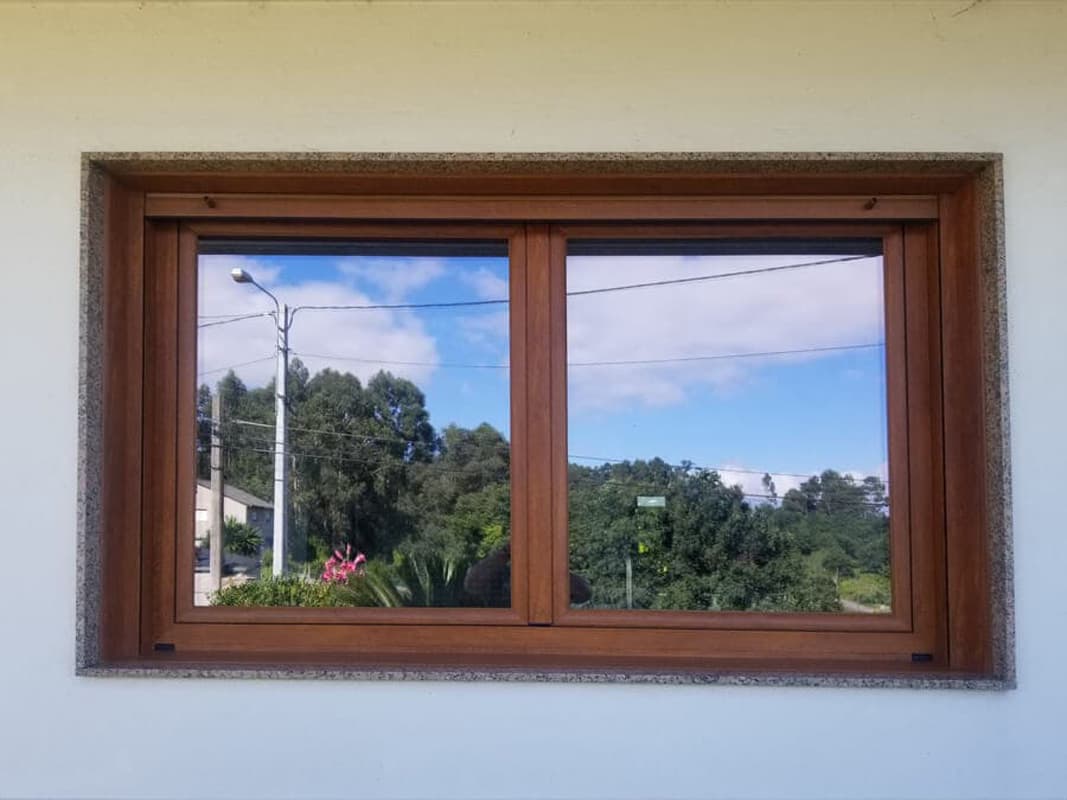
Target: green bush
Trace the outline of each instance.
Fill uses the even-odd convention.
[[[211,604],[221,606],[247,606],[336,607],[353,605],[352,597],[339,586],[315,580],[310,581],[298,576],[287,576],[279,578],[264,578],[224,588],[213,595]]]
[[[350,576],[348,583],[332,583],[320,580],[317,574],[292,574],[279,578],[267,577],[224,588],[212,597],[212,605],[257,607],[264,606],[316,607],[374,606],[385,607],[422,606],[458,606],[470,604],[461,586],[466,570],[452,560],[397,553],[392,564],[378,560],[368,563],[361,574]]]
[[[891,602],[891,591],[890,580],[888,576],[872,573],[859,573],[853,578],[842,578],[839,583],[839,594],[841,598],[869,606],[889,606]]]
[[[259,530],[251,524],[241,522],[231,516],[226,518],[224,528],[223,549],[236,555],[252,557],[259,553],[262,542]]]

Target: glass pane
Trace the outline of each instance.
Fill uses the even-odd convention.
[[[510,606],[510,446],[508,261],[507,242],[307,243],[214,242],[202,245],[198,278],[198,420],[194,595],[196,605],[307,606]],[[211,559],[215,529],[223,531],[216,564]],[[276,391],[278,370],[286,374],[284,399]]]
[[[883,262],[880,241],[572,242],[567,258],[569,527],[572,604],[584,608],[879,613],[890,611],[889,527]]]

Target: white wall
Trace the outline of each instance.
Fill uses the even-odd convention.
[[[970,0],[939,3],[461,4],[270,5],[0,4],[0,363],[4,364],[0,476],[5,562],[0,588],[0,792],[1,797],[917,797],[1062,797],[1067,795],[1064,726],[1067,715],[1067,598],[1062,585],[1067,546],[1062,510],[1067,380],[1067,267],[1062,236],[1067,223],[1067,4],[987,0],[956,16]],[[86,150],[985,150],[1005,152],[1013,406],[1019,690],[1004,693],[650,686],[120,680],[73,677],[79,153]]]

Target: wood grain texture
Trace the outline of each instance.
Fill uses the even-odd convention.
[[[553,542],[551,529],[553,445],[552,410],[552,365],[549,345],[552,333],[551,299],[553,286],[550,265],[551,234],[548,225],[532,224],[527,226],[526,240],[527,296],[527,483],[529,554],[529,623],[536,625],[547,625],[553,621]]]
[[[198,242],[196,234],[183,225],[178,232],[177,273],[177,366],[175,483],[175,534],[176,548],[174,562],[175,605],[179,613],[192,609],[194,603],[197,464],[197,358],[198,330],[197,326]]]
[[[533,547],[529,526],[530,512],[528,489],[529,482],[528,379],[527,297],[528,293],[527,240],[525,226],[521,226],[509,235],[509,330],[511,435],[510,458],[511,536],[511,611],[517,620],[525,624],[529,622],[530,576],[530,554]]]
[[[980,267],[975,190],[972,184],[942,199],[943,222],[940,226],[943,380],[945,492],[949,657],[952,668],[984,674],[992,669],[992,649],[989,580],[989,542],[986,497],[984,354],[983,349],[983,275]]]
[[[145,656],[173,624],[175,616],[175,572],[178,424],[178,224],[173,222],[149,222],[145,229],[145,312],[143,392],[144,410],[142,509],[141,529],[143,552],[141,583],[141,651]]]
[[[624,629],[600,627],[542,626],[513,626],[488,629],[483,626],[368,625],[246,624],[179,624],[166,633],[176,648],[173,655],[158,656],[161,660],[184,659],[194,652],[218,660],[239,660],[245,655],[305,652],[313,656],[330,655],[352,665],[383,656],[414,656],[432,664],[445,657],[471,665],[481,664],[486,656],[505,658],[520,666],[528,656],[552,656],[559,667],[642,660],[666,668],[688,663],[713,668],[731,659],[761,659],[769,668],[788,669],[809,660],[832,660],[844,663],[876,660],[907,665],[922,639],[911,632],[813,632],[803,631]]]
[[[911,498],[912,562],[914,589],[911,598],[915,628],[929,642],[924,652],[930,652],[937,664],[948,664],[947,619],[945,580],[944,456],[942,445],[943,427],[941,385],[942,367],[941,356],[938,239],[937,225],[916,224],[905,227],[904,238],[908,357],[908,422],[909,493]]]
[[[154,170],[145,165],[126,168],[111,166],[125,183],[144,192],[202,195],[218,193],[256,194],[261,193],[379,195],[504,195],[509,194],[554,195],[577,193],[599,195],[643,195],[662,194],[695,195],[717,194],[743,196],[784,194],[831,195],[919,195],[954,191],[971,177],[971,171],[949,171],[941,173],[908,174],[902,170],[866,171],[862,174],[843,169],[834,174],[831,164],[823,164],[804,173],[785,175],[756,170],[727,172],[688,169],[674,170],[631,165],[613,175],[606,168],[558,169],[549,168],[534,172],[511,168],[505,174],[468,164],[443,174],[441,164],[409,165],[406,173],[363,165],[355,172],[296,171],[276,164],[266,171],[202,171]]]
[[[143,195],[108,178],[106,191],[107,231],[103,287],[104,348],[103,359],[103,442],[101,514],[103,530],[102,553],[101,660],[110,661],[133,657],[138,653],[140,618],[142,430],[143,292]]]
[[[938,203],[935,195],[892,195],[873,198],[868,195],[822,196],[691,196],[665,195],[625,196],[589,196],[573,193],[562,195],[431,196],[234,194],[193,195],[149,193],[146,197],[146,215],[153,218],[207,219],[265,217],[279,219],[343,220],[364,219],[418,221],[423,220],[606,220],[615,219],[652,220],[910,220],[938,218]]]
[[[707,239],[711,240],[739,238],[746,239],[800,239],[807,238],[878,239],[900,231],[900,222],[872,222],[826,221],[814,219],[805,221],[790,222],[742,221],[733,220],[684,222],[680,223],[632,221],[569,222],[555,226],[565,239],[609,239],[614,240],[641,239]]]
[[[549,351],[551,382],[550,404],[552,453],[551,476],[552,499],[548,523],[553,550],[552,571],[553,589],[553,621],[560,624],[571,611],[570,552],[568,522],[569,511],[568,484],[569,463],[568,452],[568,415],[567,276],[566,272],[567,250],[566,236],[558,226],[553,226],[549,234],[548,270],[550,277],[549,313],[550,325],[545,345]]]
[[[489,222],[471,221],[458,223],[440,222],[413,223],[408,221],[388,222],[359,221],[269,220],[195,219],[182,222],[184,226],[202,239],[247,239],[257,241],[284,240],[404,240],[423,241],[440,239],[507,242],[524,231],[524,224],[511,222]]]
[[[889,548],[893,614],[912,627],[913,591],[911,568],[912,538],[916,533],[911,516],[911,487],[909,476],[913,469],[924,470],[924,465],[913,463],[909,457],[908,368],[910,354],[906,315],[905,275],[906,269],[902,230],[898,228],[883,239],[883,275],[885,319],[885,373],[890,527]]]

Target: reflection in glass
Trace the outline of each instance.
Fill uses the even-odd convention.
[[[373,243],[286,244],[217,242],[202,247],[198,276],[198,418],[194,599],[196,605],[347,607],[351,606],[509,606],[510,560],[508,261],[506,243]],[[285,393],[276,391],[281,362]]]
[[[612,242],[572,242],[567,260],[569,528],[570,569],[587,583],[590,597],[572,595],[572,604],[586,608],[881,613],[891,609],[883,275],[880,242]]]

